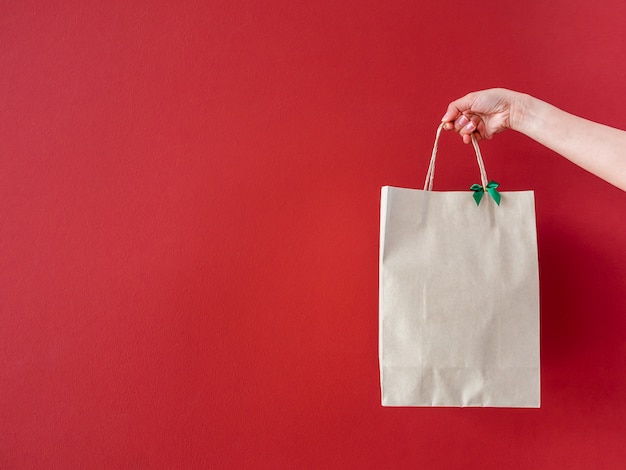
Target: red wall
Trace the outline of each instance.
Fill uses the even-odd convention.
[[[146,2],[0,1],[0,469],[45,468],[624,468],[626,409],[626,195],[522,136],[508,132],[482,145],[489,174],[507,190],[536,190],[542,302],[542,408],[538,410],[478,409],[383,409],[380,405],[377,340],[379,193],[381,185],[422,186],[436,126],[449,101],[477,88],[503,86],[526,91],[589,118],[626,128],[624,1],[437,2],[320,0],[315,2],[273,1]],[[478,177],[472,152],[454,134],[442,137],[436,188],[464,189]]]

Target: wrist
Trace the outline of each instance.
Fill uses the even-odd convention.
[[[532,110],[533,105],[531,96],[527,94],[515,92],[515,93],[511,100],[510,119],[509,125],[511,129],[523,133],[525,133]]]
[[[521,93],[517,93],[512,102],[510,121],[510,128],[528,136],[534,135],[534,129],[537,123],[542,117],[542,113],[545,113],[545,103],[542,101],[530,95]]]

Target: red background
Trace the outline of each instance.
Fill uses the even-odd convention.
[[[625,460],[626,382],[626,195],[523,136],[509,131],[482,145],[489,175],[501,183],[501,190],[536,190],[542,305],[542,409],[382,409],[378,379],[377,322],[379,190],[382,185],[422,186],[435,129],[449,101],[475,89],[502,86],[522,90],[589,118],[626,129],[624,1],[440,2],[324,1],[0,2],[0,468],[623,468]],[[464,189],[478,177],[473,154],[453,133],[442,136],[436,189]]]

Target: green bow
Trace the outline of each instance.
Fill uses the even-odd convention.
[[[501,196],[497,190],[499,183],[492,180],[488,183],[486,187],[478,184],[474,184],[469,188],[474,192],[473,197],[475,200],[477,205],[479,205],[485,191],[489,194],[498,205],[500,206]]]

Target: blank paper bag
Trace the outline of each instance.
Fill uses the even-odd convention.
[[[440,126],[437,133],[424,190],[409,189],[386,186],[382,188],[380,239],[379,353],[383,406],[451,406],[540,407],[539,292],[534,193],[530,191],[497,193],[498,183],[488,181],[477,142],[473,139],[482,184],[474,184],[471,191],[436,192],[432,190]]]

